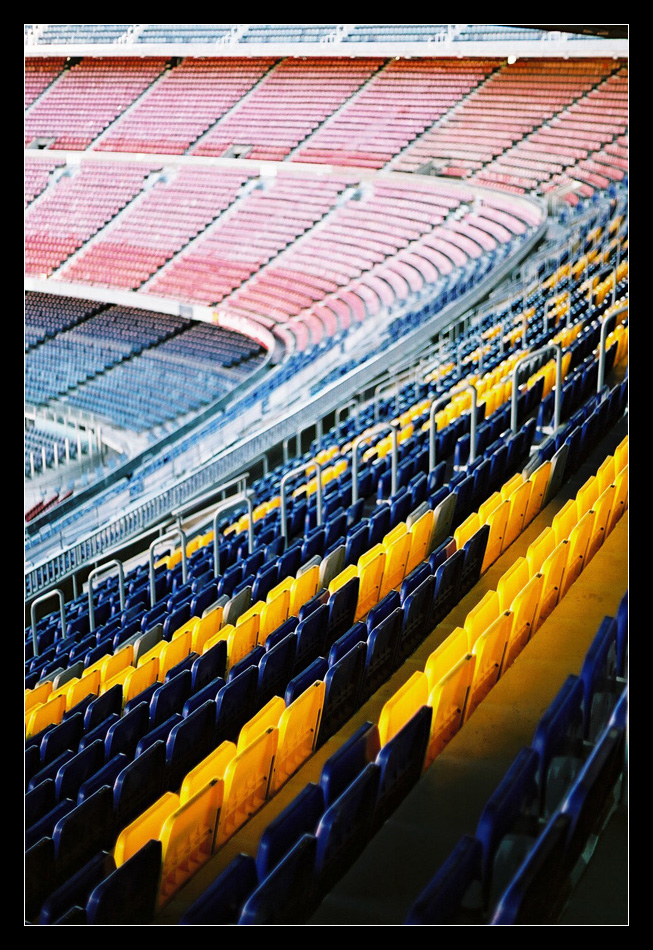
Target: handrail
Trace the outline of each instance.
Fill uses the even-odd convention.
[[[316,468],[317,510],[317,523],[319,527],[322,523],[322,466],[314,459],[306,463],[297,466],[283,475],[280,484],[281,514],[281,535],[287,539],[287,507],[285,495],[285,487],[289,479],[295,475],[301,473],[305,473],[308,468]]]
[[[219,503],[214,512],[212,521],[213,531],[214,573],[214,577],[219,577],[219,547],[217,523],[219,513],[237,506],[244,502],[247,506],[248,510],[248,552],[250,555],[253,551],[253,508],[251,495],[247,490]]]
[[[117,559],[114,559],[93,569],[90,573],[87,580],[88,586],[89,629],[90,634],[95,631],[95,623],[93,599],[93,591],[92,582],[94,577],[102,573],[112,566],[117,566],[119,574],[120,607],[123,612],[125,603],[124,582],[124,570],[122,562]]]
[[[151,607],[155,606],[155,586],[154,563],[154,548],[162,542],[175,539],[179,536],[181,540],[182,568],[182,579],[186,584],[187,576],[186,536],[181,527],[177,527],[158,538],[153,539],[149,547],[149,563],[150,595]]]
[[[568,326],[571,310],[571,294],[569,290],[564,290],[559,293],[555,293],[547,299],[543,318],[545,325],[545,332],[549,332],[549,321],[551,306],[551,304],[555,302],[556,307],[562,301],[557,298],[567,298],[567,312],[565,326]]]
[[[477,406],[478,393],[472,383],[464,383],[432,401],[429,411],[429,471],[434,471],[436,464],[436,428],[435,417],[437,410],[462,392],[469,391],[472,397],[472,406],[470,422],[470,451],[469,462],[473,462],[476,456],[477,433],[476,428]]]
[[[520,366],[529,361],[535,356],[554,350],[556,354],[556,377],[554,411],[554,433],[560,428],[561,392],[562,386],[562,345],[557,343],[550,343],[526,354],[517,360],[514,366],[512,374],[511,415],[511,429],[513,434],[517,434],[517,401],[518,397],[517,374]]]
[[[606,342],[608,323],[610,318],[628,310],[627,304],[616,310],[603,315],[601,319],[601,324],[599,350],[599,362],[597,382],[597,394],[601,393],[604,387],[606,348]]]
[[[352,447],[352,504],[356,503],[358,499],[358,447],[362,441],[367,441],[376,434],[390,430],[392,437],[392,457],[391,480],[391,495],[395,495],[397,488],[398,446],[398,441],[397,426],[388,422],[381,422],[373,426],[365,432],[360,434],[353,440]]]
[[[31,622],[32,636],[34,656],[38,656],[38,647],[35,616],[35,609],[36,605],[58,594],[60,606],[61,626],[61,636],[65,637],[65,619],[64,596],[62,592],[58,587],[36,598],[31,605]]]

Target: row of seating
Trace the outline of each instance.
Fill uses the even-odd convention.
[[[537,725],[531,745],[521,749],[505,776],[485,805],[474,834],[465,834],[414,903],[405,922],[412,925],[483,922],[495,925],[537,925],[555,923],[571,889],[582,856],[615,806],[614,788],[625,773],[627,714],[627,672],[628,592],[622,598],[616,617],[605,617],[591,644],[578,675],[570,674]]]

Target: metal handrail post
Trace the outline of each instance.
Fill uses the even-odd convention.
[[[186,584],[187,576],[186,536],[181,528],[177,528],[160,537],[153,540],[149,547],[149,567],[150,589],[150,600],[152,608],[155,604],[155,585],[154,562],[154,547],[165,541],[173,540],[179,537],[181,541],[182,567],[182,579]]]
[[[61,628],[61,633],[62,639],[65,635],[65,620],[64,597],[63,592],[57,588],[40,596],[32,603],[30,611],[31,617],[31,621],[32,637],[34,656],[38,656],[38,645],[36,629],[35,610],[36,605],[54,596],[58,596],[60,606]]]
[[[248,491],[244,491],[236,495],[219,503],[214,512],[212,520],[214,561],[214,577],[218,578],[220,569],[219,560],[219,551],[218,530],[217,523],[219,514],[223,512],[239,505],[244,502],[247,506],[248,512],[248,552],[250,555],[253,551],[253,507],[251,495]]]
[[[125,603],[124,578],[124,570],[122,562],[117,559],[114,559],[96,567],[90,573],[87,580],[88,586],[89,629],[90,634],[95,631],[95,624],[93,598],[93,588],[92,584],[94,577],[102,573],[112,566],[117,566],[119,574],[119,586],[120,608],[123,612]]]
[[[365,432],[357,436],[352,443],[352,504],[355,504],[358,499],[358,447],[362,441],[367,441],[376,434],[389,431],[391,432],[392,440],[391,494],[395,495],[397,486],[398,452],[398,438],[396,426],[389,423],[382,422],[375,425]]]
[[[555,343],[550,343],[525,355],[516,361],[512,374],[511,415],[511,430],[515,435],[517,431],[517,409],[518,393],[517,376],[520,366],[534,357],[552,350],[556,352],[556,377],[554,411],[554,432],[558,430],[560,423],[561,393],[562,383],[562,345]]]
[[[287,536],[287,507],[285,493],[285,488],[289,479],[298,474],[305,473],[308,468],[316,468],[317,514],[317,523],[319,527],[322,523],[322,466],[316,460],[312,460],[304,464],[298,466],[283,475],[280,485],[281,515],[281,534],[285,539]]]

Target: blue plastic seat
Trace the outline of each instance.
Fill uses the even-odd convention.
[[[149,704],[149,728],[153,728],[167,719],[176,712],[181,712],[186,701],[192,693],[192,675],[190,669],[185,669],[157,688],[152,697]]]
[[[435,587],[435,577],[429,575],[407,596],[403,604],[403,610],[401,630],[397,645],[397,658],[402,659],[408,656],[431,631],[431,621]]]
[[[171,790],[178,790],[187,772],[200,762],[215,747],[216,717],[216,702],[208,699],[205,703],[173,727],[166,742],[167,782]]]
[[[255,702],[258,709],[262,708],[274,695],[282,696],[291,678],[295,659],[296,638],[294,631],[286,636],[270,650],[266,651],[259,661],[258,668],[258,682]]]
[[[324,652],[329,622],[329,607],[325,604],[321,604],[311,613],[299,622],[295,630],[296,638],[295,660],[293,673],[297,674]]]
[[[98,739],[66,761],[57,771],[55,780],[57,801],[59,802],[66,798],[76,800],[79,788],[88,777],[102,767],[105,761],[104,743]]]
[[[375,761],[380,749],[380,742],[377,724],[368,721],[362,724],[346,742],[324,762],[320,777],[320,787],[322,791],[324,806],[327,807],[334,803],[345,790],[367,765]]]
[[[124,752],[129,758],[133,758],[139,740],[150,728],[149,711],[148,702],[140,702],[111,726],[107,732],[104,742],[105,759],[110,759],[119,752]]]
[[[584,738],[593,742],[607,722],[616,701],[617,694],[620,690],[616,678],[617,652],[617,621],[611,617],[605,617],[593,639],[587,652],[581,668],[580,677],[583,687]]]
[[[360,642],[326,671],[325,679],[325,696],[317,746],[323,744],[351,715],[357,707],[364,668],[366,653],[366,643]]]
[[[566,680],[562,687],[541,718],[535,731],[532,744],[539,757],[538,782],[540,793],[540,812],[543,816],[552,814],[584,761],[585,755],[583,744],[583,687],[580,678],[572,674]]]
[[[78,871],[101,850],[107,851],[113,846],[113,824],[112,789],[105,785],[70,811],[58,821],[54,828],[52,836],[55,849],[55,856],[58,872],[64,880]]]
[[[162,739],[158,739],[131,762],[127,762],[116,776],[113,786],[113,804],[116,832],[118,833],[135,818],[144,811],[166,791],[166,742]]]
[[[482,901],[481,896],[481,870],[482,848],[481,843],[472,835],[464,835],[457,844],[441,867],[424,888],[412,906],[404,922],[407,925],[439,925],[459,923],[465,924],[481,922]]]
[[[128,763],[128,757],[123,753],[119,753],[104,764],[101,768],[86,779],[80,786],[77,797],[77,805],[88,798],[104,785],[108,785],[112,789],[116,778],[120,772]]]
[[[378,829],[395,810],[418,780],[422,773],[431,730],[432,708],[426,704],[381,748],[375,760],[380,769],[379,785],[373,827]]]
[[[194,660],[191,669],[193,694],[217,678],[225,676],[227,659],[227,640],[220,640],[212,647]]]
[[[329,649],[332,644],[353,625],[360,587],[360,581],[358,577],[353,577],[329,596],[328,604],[329,610],[329,623],[327,636],[324,646],[325,650]]]
[[[259,884],[255,860],[244,852],[236,855],[225,869],[204,892],[185,912],[180,920],[180,924],[185,925],[196,924],[200,925],[237,924],[241,911],[246,900]]]
[[[162,843],[156,839],[151,839],[124,863],[116,868],[94,887],[87,900],[85,909],[88,924],[109,925],[133,925],[150,923],[154,917],[159,888],[162,859]]]
[[[397,666],[397,656],[398,646],[403,620],[403,610],[398,607],[387,617],[371,630],[367,638],[365,665],[361,687],[361,701],[365,700],[375,692],[381,684],[387,680]]]
[[[234,679],[230,680],[219,690],[215,701],[216,715],[216,734],[215,739],[216,745],[225,740],[236,741],[241,727],[253,714],[258,681],[258,666],[250,666]]]
[[[248,898],[243,906],[238,923],[242,925],[278,925],[303,923],[313,910],[314,875],[317,846],[317,839],[312,834],[304,834],[282,859],[261,882]]]
[[[74,908],[84,908],[90,893],[93,889],[110,871],[115,869],[115,864],[111,855],[105,851],[101,851],[90,859],[81,869],[74,874],[63,884],[49,895],[41,908],[38,924],[45,925],[60,922],[60,918]]]
[[[311,782],[306,785],[283,811],[269,823],[260,838],[256,856],[258,879],[262,881],[291,849],[304,834],[313,834],[326,806],[321,786]]]
[[[328,665],[326,658],[322,656],[318,656],[309,664],[289,681],[283,697],[286,706],[290,705],[293,701],[314,683],[318,680],[323,680],[327,673]]]

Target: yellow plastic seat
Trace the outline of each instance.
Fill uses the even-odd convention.
[[[456,545],[456,550],[461,549],[468,540],[483,526],[478,512],[473,512],[456,528],[453,535]]]
[[[614,453],[615,473],[618,475],[628,463],[628,435],[626,435],[615,449]]]
[[[78,703],[82,701],[86,696],[91,695],[98,696],[100,691],[101,683],[101,679],[100,670],[96,670],[86,673],[81,677],[70,684],[69,688],[66,695],[66,709],[70,710]]]
[[[241,614],[236,621],[236,626],[245,623],[252,615],[260,615],[265,605],[265,601],[257,601]]]
[[[422,671],[415,671],[407,681],[386,701],[379,716],[378,727],[381,747],[394,737],[422,706],[427,705],[428,695],[428,680],[426,674]]]
[[[524,521],[526,512],[529,502],[532,487],[530,481],[526,481],[516,487],[509,497],[510,506],[505,534],[503,542],[502,552],[506,550],[517,538],[521,533],[524,527]]]
[[[197,623],[193,628],[191,644],[192,651],[201,655],[204,651],[205,643],[219,631],[222,625],[224,607],[218,606],[204,617],[198,619]]]
[[[64,693],[59,693],[58,695],[48,698],[45,702],[34,707],[29,713],[26,723],[26,738],[36,735],[48,726],[54,724],[59,724],[62,720],[66,707],[66,697]]]
[[[120,832],[115,845],[113,855],[116,866],[119,867],[123,864],[151,839],[159,839],[165,821],[179,806],[179,796],[172,792],[166,792],[130,824]]]
[[[255,648],[258,642],[260,615],[256,614],[250,617],[244,623],[235,626],[229,625],[230,631],[227,637],[227,671],[236,664]]]
[[[500,555],[504,546],[504,540],[507,527],[508,516],[510,509],[510,502],[507,500],[502,500],[498,506],[488,515],[486,522],[490,527],[483,563],[481,569],[481,573],[485,572],[494,562]]]
[[[317,680],[294,700],[281,714],[278,724],[278,739],[277,750],[274,760],[273,773],[270,794],[275,794],[298,768],[311,756],[315,748],[324,703],[325,685],[324,680]]]
[[[43,703],[48,699],[52,691],[53,687],[52,681],[48,680],[41,683],[30,690],[25,690],[25,715],[38,704]]]
[[[511,604],[512,622],[509,634],[502,673],[511,665],[534,633],[539,616],[544,580],[543,574],[538,573],[532,577],[516,595]]]
[[[361,555],[358,561],[358,574],[360,581],[359,594],[355,616],[355,622],[365,616],[378,601],[386,560],[385,550],[381,544],[377,544],[367,552]]]
[[[556,545],[555,534],[551,527],[546,527],[529,546],[526,553],[526,557],[529,567],[529,574],[532,578],[540,569],[544,561],[554,550]]]
[[[167,672],[187,657],[191,651],[191,630],[186,630],[180,637],[172,639],[164,645],[159,656],[159,667],[157,676],[160,682],[164,682]]]
[[[286,708],[284,700],[278,696],[274,696],[247,722],[241,728],[238,736],[237,747],[237,753],[242,752],[244,748],[252,742],[269,728],[277,728],[282,714]]]
[[[414,523],[410,529],[410,549],[406,566],[406,576],[430,555],[430,542],[432,534],[434,521],[434,513],[433,509],[429,509]]]
[[[174,640],[182,636],[187,632],[191,634],[191,644],[195,626],[200,623],[200,618],[193,616],[178,628],[172,635],[171,640]]]
[[[508,611],[503,611],[498,618],[489,625],[477,638],[471,651],[475,658],[474,667],[474,673],[465,710],[465,722],[496,683],[501,675],[504,655],[512,622],[512,613]]]
[[[563,597],[585,567],[587,549],[592,532],[594,521],[594,514],[589,510],[578,522],[571,531],[569,538],[569,547],[567,561],[567,566],[564,576],[560,596]]]
[[[212,780],[222,780],[228,764],[236,754],[237,748],[235,743],[225,740],[196,766],[185,775],[179,794],[180,803],[184,803],[195,795]]]
[[[117,685],[121,685],[123,692],[123,705],[127,701],[124,694],[124,684],[128,676],[135,668],[131,666],[127,666],[109,679],[101,682],[100,695],[108,691]],[[158,669],[158,656],[156,659]]]
[[[597,500],[599,495],[599,485],[596,476],[591,476],[581,487],[576,494],[577,513],[580,520],[593,506]]]
[[[266,598],[266,602],[269,603],[276,599],[281,594],[286,591],[289,595],[295,578],[291,576],[288,576],[274,586],[269,592]]]
[[[213,853],[218,816],[223,798],[223,781],[213,779],[195,795],[179,806],[165,820],[159,836],[162,843],[162,866],[159,896],[159,906],[163,906],[210,858]]]
[[[546,619],[558,603],[561,588],[566,568],[569,543],[566,539],[556,545],[553,552],[543,562],[541,572],[544,577],[541,597],[539,614],[537,616],[538,625]]]
[[[467,654],[437,683],[429,695],[428,704],[433,709],[431,732],[425,760],[425,768],[429,767],[435,759],[459,730],[464,720],[467,697],[473,679],[476,657],[472,654]]]
[[[553,518],[552,525],[555,535],[557,545],[563,540],[568,539],[572,529],[578,521],[577,507],[575,499],[569,499],[558,513]]]
[[[528,480],[531,487],[528,502],[524,516],[523,524],[525,528],[539,513],[542,507],[546,494],[551,476],[552,464],[550,460],[545,460],[533,473]]]
[[[267,637],[283,623],[288,617],[288,612],[290,597],[290,590],[284,587],[273,599],[269,599],[264,605],[261,611],[259,633],[259,644],[265,644]]]
[[[497,591],[488,591],[478,603],[470,610],[465,619],[464,623],[464,627],[468,634],[471,648],[473,648],[475,642],[479,635],[492,623],[496,620],[500,613],[500,603]]]
[[[100,668],[102,682],[109,680],[122,670],[133,664],[133,655],[134,657],[133,645],[129,644],[116,653],[106,657],[103,661]]]
[[[501,486],[500,494],[503,500],[508,500],[515,490],[524,484],[524,478],[521,473],[517,473]]]
[[[516,594],[523,588],[530,578],[528,562],[525,557],[519,557],[513,563],[509,569],[502,575],[497,584],[497,592],[499,600],[499,606],[500,610],[508,610]]]
[[[607,530],[608,535],[623,515],[628,506],[628,464],[617,474],[615,481],[615,494],[612,507],[608,521]]]
[[[160,640],[144,654],[140,655],[137,662],[138,667],[150,662],[154,657],[158,661],[168,641]]]
[[[468,632],[462,627],[456,627],[447,637],[428,657],[424,671],[427,676],[429,695],[440,680],[458,663],[461,658],[471,652]]]
[[[604,540],[607,535],[607,528],[610,515],[613,506],[616,489],[614,485],[610,485],[602,492],[593,506],[592,511],[594,515],[592,530],[586,553],[586,564],[590,561],[602,545]]]
[[[300,608],[317,592],[319,583],[319,565],[314,565],[291,582],[290,597],[288,612],[288,616],[298,616]]]
[[[406,567],[410,550],[411,537],[407,530],[407,525],[403,521],[384,538],[382,545],[385,550],[385,561],[378,600],[382,599],[386,594],[400,586],[406,574]]]
[[[502,504],[503,500],[500,492],[495,492],[479,505],[478,514],[480,520],[480,524],[483,525],[487,523],[490,514],[494,511]]]
[[[278,740],[278,729],[269,728],[239,753],[228,763],[224,779],[224,797],[218,825],[217,840],[218,848],[229,838],[263,805],[267,797],[274,757],[276,753]]]
[[[157,680],[160,670],[159,658],[153,656],[149,661],[132,669],[125,678],[123,682],[123,704],[127,703],[145,689],[154,684]]]
[[[334,593],[342,587],[352,579],[358,576],[358,571],[356,565],[351,564],[332,579],[328,586],[329,594]]]
[[[233,632],[234,626],[230,624],[227,624],[219,630],[204,643],[202,653],[206,653],[216,645],[220,640],[228,640],[229,635]]]
[[[614,456],[608,456],[601,465],[596,473],[596,477],[599,487],[599,493],[602,493],[607,488],[614,483],[616,476],[615,463]]]

